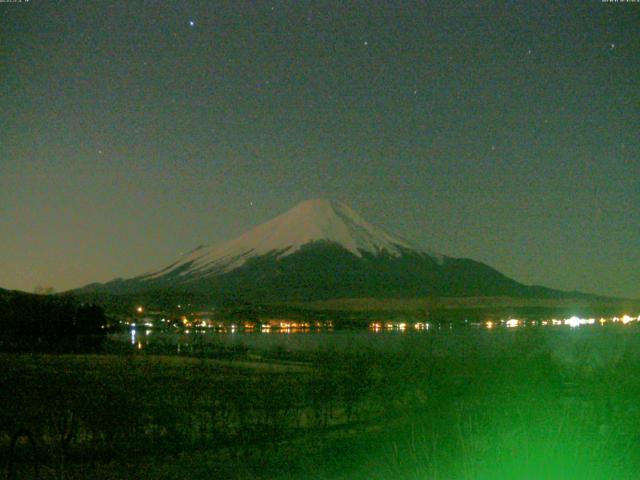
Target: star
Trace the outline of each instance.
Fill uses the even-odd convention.
[[[364,41],[364,46],[368,46],[368,41]]]
[[[193,20],[189,20],[189,25],[190,27],[194,27],[195,25],[195,21]]]
[[[616,45],[615,43],[611,43],[610,46],[611,49],[613,49],[617,46]]]

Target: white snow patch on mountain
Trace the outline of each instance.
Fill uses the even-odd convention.
[[[250,258],[271,253],[280,258],[292,254],[308,243],[315,241],[328,241],[338,244],[360,258],[363,252],[378,254],[385,252],[393,256],[400,256],[403,249],[428,255],[439,261],[443,258],[439,255],[415,245],[401,237],[393,235],[367,222],[349,207],[340,202],[321,199],[316,199],[303,202],[281,215],[248,231],[235,239],[218,245],[198,248],[168,267],[157,272],[145,275],[141,279],[147,280],[160,277],[178,269],[185,269],[179,273],[183,276],[198,274],[214,274],[228,272],[241,266]]]

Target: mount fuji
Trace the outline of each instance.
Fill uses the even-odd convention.
[[[119,279],[103,284],[91,284],[77,291],[82,293],[134,294],[197,295],[213,301],[230,299],[257,302],[325,300],[339,298],[410,298],[438,296],[502,296],[535,297],[556,296],[565,293],[541,287],[524,285],[479,262],[441,255],[370,224],[345,204],[330,200],[317,199],[303,202],[281,215],[248,231],[236,238],[218,245],[199,247],[164,268],[129,279]]]
[[[190,278],[215,275],[231,271],[246,264],[250,259],[266,255],[271,255],[280,260],[299,251],[310,243],[319,242],[336,245],[360,258],[366,255],[378,255],[385,254],[396,257],[402,256],[403,252],[411,251],[439,259],[438,255],[416,246],[403,238],[390,234],[367,222],[348,206],[339,202],[327,200],[309,200],[298,205],[287,212],[267,222],[256,227],[235,239],[222,244],[208,247],[199,247],[176,262],[161,270],[142,277],[147,280],[158,279],[174,271],[179,277]]]

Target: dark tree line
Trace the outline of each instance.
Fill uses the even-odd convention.
[[[82,304],[69,296],[44,296],[21,293],[11,293],[0,297],[0,335],[9,336],[21,336],[52,340],[61,339],[83,335],[102,336],[106,335],[106,317],[100,306]]]

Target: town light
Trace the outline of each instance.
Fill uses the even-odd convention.
[[[568,319],[565,320],[565,325],[568,325],[573,328],[580,326],[582,322],[581,322],[579,318],[575,316],[573,316]]]

